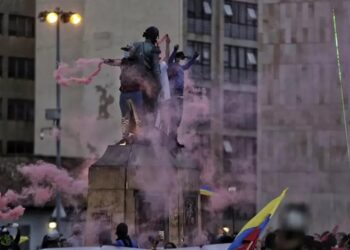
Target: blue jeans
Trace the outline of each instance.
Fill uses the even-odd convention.
[[[140,91],[134,91],[132,92],[122,92],[121,91],[119,104],[122,116],[122,130],[123,138],[127,138],[128,137],[130,133],[135,134],[137,134],[141,126],[141,121],[140,116],[142,113],[143,103],[143,99],[142,92]]]

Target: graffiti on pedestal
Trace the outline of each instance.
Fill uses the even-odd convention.
[[[198,216],[198,194],[193,192],[189,192],[184,195],[184,232],[185,234],[190,232],[197,228]]]
[[[107,93],[107,86],[105,86],[97,85],[96,87],[95,85],[96,93],[97,91],[100,95],[99,101],[98,116],[97,120],[105,119],[109,119],[110,117],[110,113],[108,109],[110,105],[114,103],[114,98],[111,94]]]
[[[112,217],[110,213],[107,212],[109,211],[103,210],[99,210],[99,211],[92,213],[92,216],[93,220],[101,223],[111,224],[112,222]]]

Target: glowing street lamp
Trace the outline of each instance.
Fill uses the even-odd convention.
[[[48,226],[50,230],[53,230],[57,228],[57,223],[54,221],[50,221]]]
[[[81,15],[77,13],[75,13],[71,15],[69,20],[70,22],[71,23],[75,25],[77,25],[81,23],[82,19]]]
[[[58,14],[55,12],[51,12],[47,14],[46,18],[46,22],[47,22],[51,24],[55,24],[58,20]]]
[[[230,228],[228,227],[223,227],[222,229],[227,235],[230,231]]]

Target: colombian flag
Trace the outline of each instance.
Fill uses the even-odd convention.
[[[244,226],[238,234],[233,242],[229,247],[228,250],[253,250],[258,239],[261,233],[265,228],[274,214],[280,204],[284,198],[286,193],[288,189],[285,189],[281,194],[281,195],[276,198],[269,203],[254,217]]]
[[[207,185],[204,185],[200,187],[200,195],[207,196],[212,196],[214,193],[211,188]]]

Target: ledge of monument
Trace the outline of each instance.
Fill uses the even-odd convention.
[[[144,165],[161,166],[168,164],[174,168],[183,169],[198,169],[198,162],[192,159],[191,152],[181,149],[175,153],[170,151],[166,146],[160,146],[156,149],[150,145],[146,143],[139,143],[135,142],[137,143],[129,144],[124,146],[116,144],[117,145],[109,145],[106,150],[102,157],[98,159],[96,163],[91,166],[94,167],[118,167],[122,168],[127,167],[135,167]],[[161,156],[161,159],[158,159],[157,156]],[[160,152],[155,152],[157,149]]]
[[[118,167],[122,167],[126,165],[128,161],[128,157],[130,153],[131,148],[130,145],[127,145],[123,146],[115,144],[116,145],[109,145],[104,153],[92,166],[93,167],[105,167],[109,166]]]

